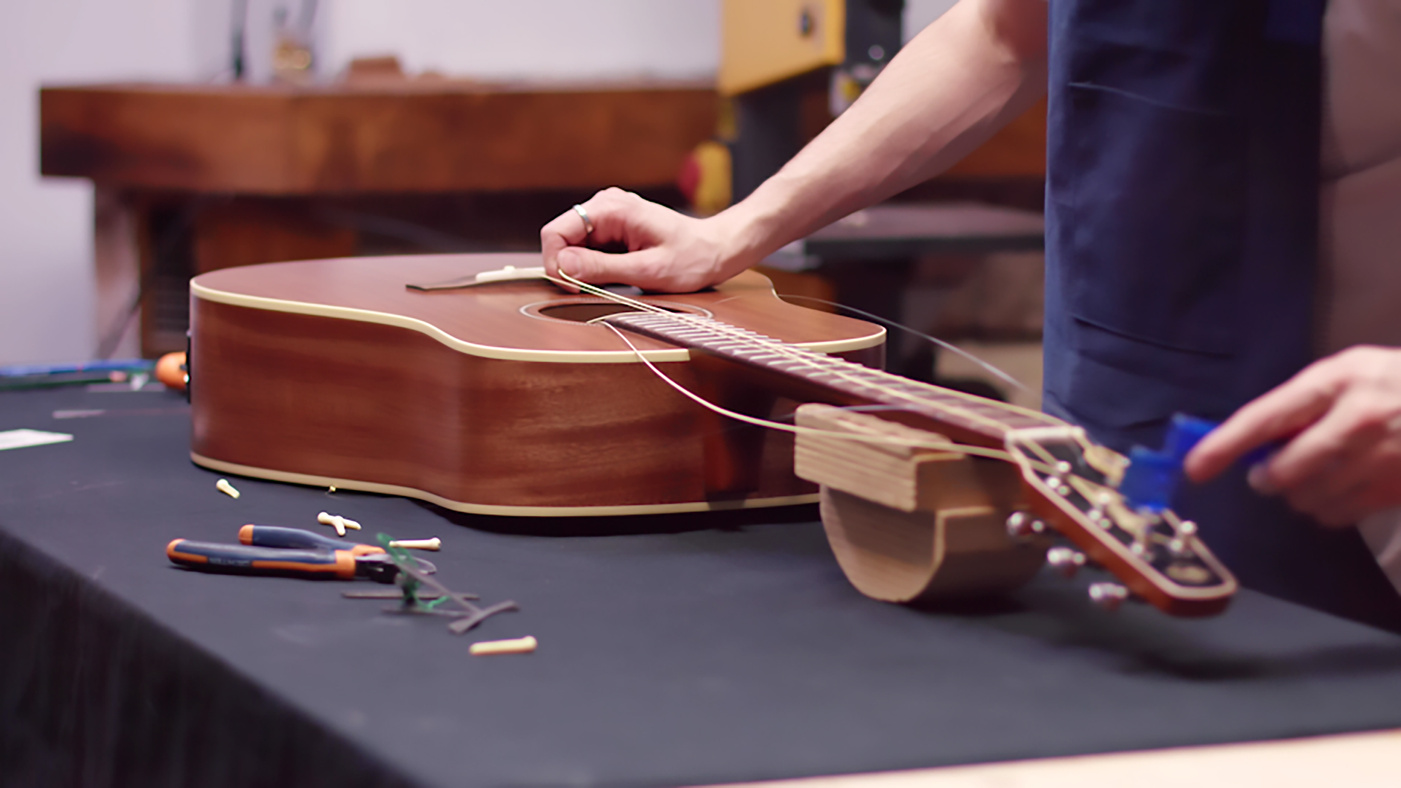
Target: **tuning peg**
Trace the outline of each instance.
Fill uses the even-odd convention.
[[[1133,541],[1129,544],[1129,548],[1132,553],[1147,562],[1151,562],[1154,560],[1156,553],[1151,537],[1151,530],[1148,528],[1141,528],[1135,535]]]
[[[1012,513],[1006,520],[1007,533],[1014,538],[1025,538],[1045,533],[1046,529],[1045,523],[1026,512],[1018,511]]]
[[[1068,547],[1056,546],[1047,551],[1046,560],[1048,564],[1066,578],[1072,578],[1087,561],[1085,554]]]
[[[1117,583],[1109,582],[1095,582],[1088,587],[1088,594],[1091,601],[1097,606],[1107,611],[1116,611],[1124,601],[1129,598],[1130,593],[1127,588]]]
[[[1177,524],[1174,537],[1168,542],[1168,548],[1172,555],[1180,558],[1193,554],[1191,543],[1197,532],[1197,525],[1192,521],[1183,521]]]

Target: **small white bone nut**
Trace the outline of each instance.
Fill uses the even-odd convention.
[[[395,540],[390,542],[391,546],[407,549],[415,549],[433,551],[438,551],[441,545],[441,541],[437,536],[429,539],[419,539]]]
[[[337,532],[338,536],[344,537],[346,533],[345,523],[344,519],[336,515],[332,515],[323,511],[318,514],[317,519],[319,523],[333,526]]]
[[[343,517],[339,515],[333,515],[323,511],[319,513],[317,519],[319,523],[333,526],[336,530],[339,536],[344,537],[347,528],[354,530],[362,530],[361,526],[358,522]]]
[[[536,639],[533,635],[520,638],[503,640],[478,642],[471,645],[468,652],[472,655],[483,655],[529,653],[534,651],[538,644]]]
[[[216,489],[226,494],[235,499],[240,498],[240,492],[231,485],[226,479],[221,478],[216,481]]]

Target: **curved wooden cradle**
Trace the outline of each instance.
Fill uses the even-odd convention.
[[[1007,513],[986,505],[903,512],[824,485],[820,493],[822,520],[830,546],[848,580],[866,596],[887,602],[908,603],[1003,592],[1019,587],[1032,579],[1045,561],[1046,546],[1011,542],[1004,526]]]
[[[847,578],[863,594],[882,601],[904,603],[1007,591],[1028,582],[1044,563],[1047,544],[1044,539],[1012,540],[1004,525],[1009,514],[1025,505],[1020,473],[1009,463],[926,449],[850,441],[830,436],[845,433],[877,434],[928,441],[932,435],[871,416],[811,403],[798,408],[798,425],[825,431],[798,436],[795,463],[799,476],[821,484],[821,514],[828,541]]]
[[[194,462],[214,470],[276,480],[410,496],[463,512],[525,516],[655,513],[811,502],[817,490],[792,474],[792,438],[736,427],[671,390],[609,328],[549,317],[557,306],[589,302],[542,281],[519,281],[428,293],[406,290],[405,284],[451,280],[483,271],[538,265],[538,254],[497,254],[338,259],[252,266],[210,272],[192,280],[190,360]],[[798,345],[880,366],[885,330],[866,323],[787,304],[776,298],[768,279],[750,272],[706,293],[647,298],[651,302],[697,311]],[[639,336],[634,341],[647,357],[684,386],[768,417],[784,417],[798,404],[775,396],[759,397],[712,374],[698,374],[687,350]]]

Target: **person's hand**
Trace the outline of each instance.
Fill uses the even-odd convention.
[[[737,272],[724,251],[725,235],[719,232],[714,218],[705,220],[688,217],[616,187],[600,191],[582,205],[594,227],[590,234],[580,214],[571,208],[541,229],[541,243],[544,266],[551,277],[561,271],[590,284],[622,283],[658,292],[690,292],[718,283]],[[621,243],[629,250],[625,253],[611,254],[584,247],[585,242],[597,245]]]
[[[1288,440],[1274,455],[1249,471],[1250,484],[1260,493],[1282,495],[1292,507],[1330,526],[1348,526],[1375,512],[1401,504],[1401,349],[1358,346],[1315,362],[1288,381],[1251,402],[1203,439],[1185,459],[1187,476],[1199,482],[1214,477],[1252,449],[1270,442]]]

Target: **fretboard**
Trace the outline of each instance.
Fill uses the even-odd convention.
[[[997,401],[914,381],[826,354],[808,350],[706,317],[645,312],[624,312],[606,317],[608,323],[687,348],[699,350],[728,360],[796,378],[839,394],[839,398],[883,405],[914,413],[982,438],[989,445],[1001,447],[1009,430],[1062,425],[1055,417],[1019,409]]]

